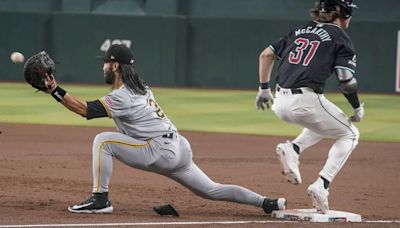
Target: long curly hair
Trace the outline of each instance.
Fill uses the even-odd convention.
[[[316,2],[314,8],[310,9],[310,15],[312,19],[318,22],[324,23],[328,23],[332,22],[337,18],[339,18],[341,14],[339,5],[334,7],[335,8],[330,8],[326,7],[319,2]]]
[[[148,87],[144,81],[140,78],[138,74],[135,70],[132,65],[126,64],[120,64],[119,69],[122,76],[122,80],[125,85],[135,93],[142,95],[146,95]]]

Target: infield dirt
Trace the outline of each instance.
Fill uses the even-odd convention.
[[[90,195],[92,183],[92,157],[91,153],[92,141],[95,135],[103,131],[115,131],[111,128],[5,124],[0,123],[0,149],[0,225],[15,224],[26,224],[113,223],[195,221],[275,220],[263,213],[262,209],[233,203],[212,201],[200,198],[173,181],[161,176],[128,167],[115,159],[113,173],[110,185],[110,199],[114,207],[114,213],[110,215],[82,215],[69,213],[66,208],[72,204],[79,203]],[[326,140],[302,153],[300,170],[303,178],[303,185],[294,186],[285,181],[275,154],[275,146],[287,138],[249,135],[181,132],[191,143],[194,154],[194,160],[215,182],[238,184],[270,197],[286,197],[288,201],[288,208],[310,208],[311,204],[306,193],[307,186],[315,180],[326,159],[332,140]],[[399,181],[400,165],[400,144],[361,141],[330,187],[330,209],[359,213],[367,220],[400,220],[400,185]],[[180,214],[180,218],[162,217],[155,214],[151,207],[165,203],[172,203]],[[245,227],[310,227],[318,225],[307,223],[293,224],[250,224]],[[400,224],[340,224],[350,227],[396,227]],[[334,227],[339,224],[329,224]]]

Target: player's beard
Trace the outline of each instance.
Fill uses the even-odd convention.
[[[115,73],[116,72],[114,72],[110,69],[106,71],[105,74],[105,83],[108,84],[112,84],[110,85],[114,84],[115,78],[116,78]]]

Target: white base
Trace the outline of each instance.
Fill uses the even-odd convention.
[[[362,220],[361,215],[348,212],[331,210],[326,214],[322,214],[318,213],[316,209],[293,209],[289,210],[272,211],[272,217],[278,218],[286,220],[297,221],[322,222],[361,222]]]

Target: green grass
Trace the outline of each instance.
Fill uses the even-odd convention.
[[[298,126],[287,124],[277,118],[272,111],[257,111],[254,104],[256,91],[230,90],[173,89],[167,88],[152,88],[158,102],[168,116],[180,130],[253,134],[287,136],[295,136],[302,130]],[[0,123],[25,123],[46,124],[114,127],[113,121],[106,118],[97,119],[89,121],[67,110],[50,96],[40,92],[35,93],[33,88],[26,84],[18,83],[0,83]],[[361,98],[365,103],[366,115],[362,122],[356,124],[360,131],[362,140],[400,142],[400,97],[395,95],[379,95],[361,94]],[[70,93],[88,100],[94,100],[109,92],[110,88],[106,86],[90,86],[64,85],[63,87]],[[326,94],[327,98],[336,104],[348,114],[352,113],[351,107],[341,94]]]

